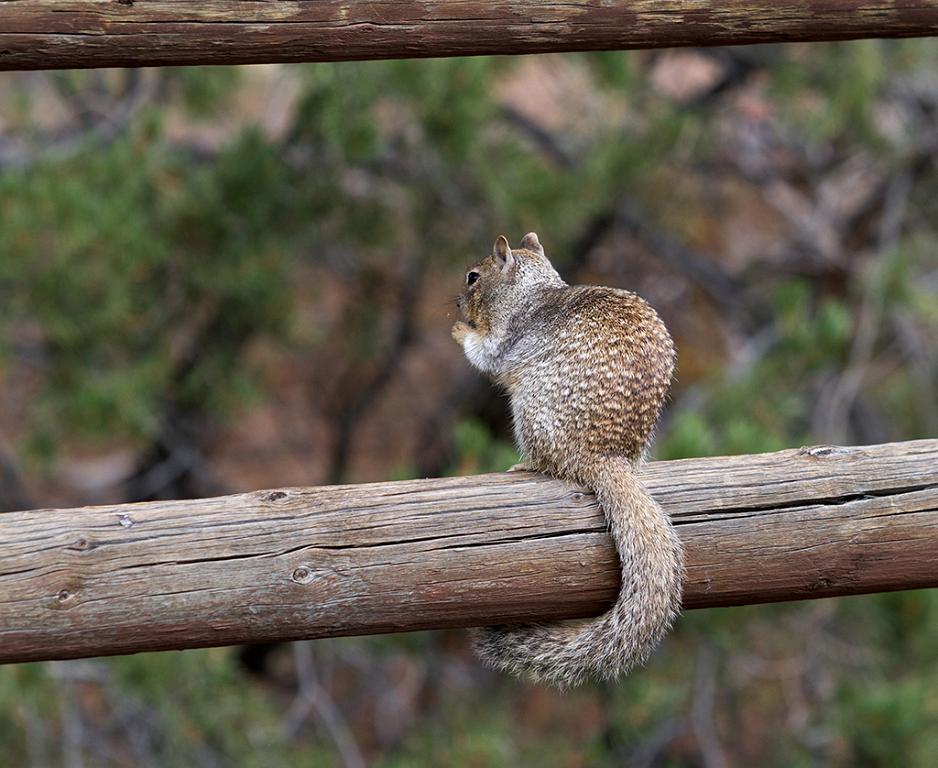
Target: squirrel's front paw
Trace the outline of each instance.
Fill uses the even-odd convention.
[[[460,320],[454,324],[451,330],[451,336],[457,343],[462,344],[466,336],[472,329],[466,322]]]

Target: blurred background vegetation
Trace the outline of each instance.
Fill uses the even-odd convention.
[[[503,232],[514,242],[535,229],[565,278],[632,288],[651,300],[673,330],[681,352],[678,380],[657,441],[656,458],[763,451],[817,442],[870,443],[938,435],[938,43],[869,41],[849,44],[291,66],[0,74],[0,510],[209,495],[257,488],[500,470],[515,461],[503,398],[469,367],[448,336],[463,272]],[[588,687],[565,696],[497,676],[476,665],[463,632],[444,632],[0,668],[0,743],[9,766],[705,766],[932,766],[938,750],[938,593],[921,592],[689,613],[647,668],[617,685]]]

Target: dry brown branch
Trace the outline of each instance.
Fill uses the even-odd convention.
[[[301,727],[310,714],[314,713],[326,728],[334,743],[345,768],[364,768],[366,763],[352,733],[332,698],[319,682],[315,668],[315,660],[309,643],[297,642],[292,645],[298,688],[298,692],[285,717],[285,731],[288,738],[295,738]]]

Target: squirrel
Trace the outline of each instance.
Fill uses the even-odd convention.
[[[598,618],[554,623],[498,626],[476,631],[474,646],[481,659],[494,668],[566,689],[589,678],[610,680],[645,662],[680,612],[684,567],[683,549],[667,515],[646,491],[636,475],[670,386],[676,359],[675,347],[666,326],[649,304],[632,292],[607,287],[568,285],[551,265],[535,232],[525,235],[519,249],[512,250],[505,236],[497,237],[491,254],[466,272],[464,291],[456,301],[463,319],[453,324],[452,337],[461,345],[468,360],[509,393],[516,443],[525,463],[512,468],[538,471],[593,490],[603,510],[621,562],[621,590],[614,605]]]

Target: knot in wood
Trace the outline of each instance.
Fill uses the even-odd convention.
[[[63,588],[56,593],[52,607],[57,608],[69,608],[77,600],[77,593],[67,588]]]
[[[310,567],[302,565],[294,569],[291,576],[291,580],[299,584],[307,584],[315,578],[315,574]]]
[[[805,455],[817,458],[823,458],[837,456],[849,455],[851,449],[840,446],[830,445],[819,445],[815,446],[804,446],[799,451],[799,455]]]

